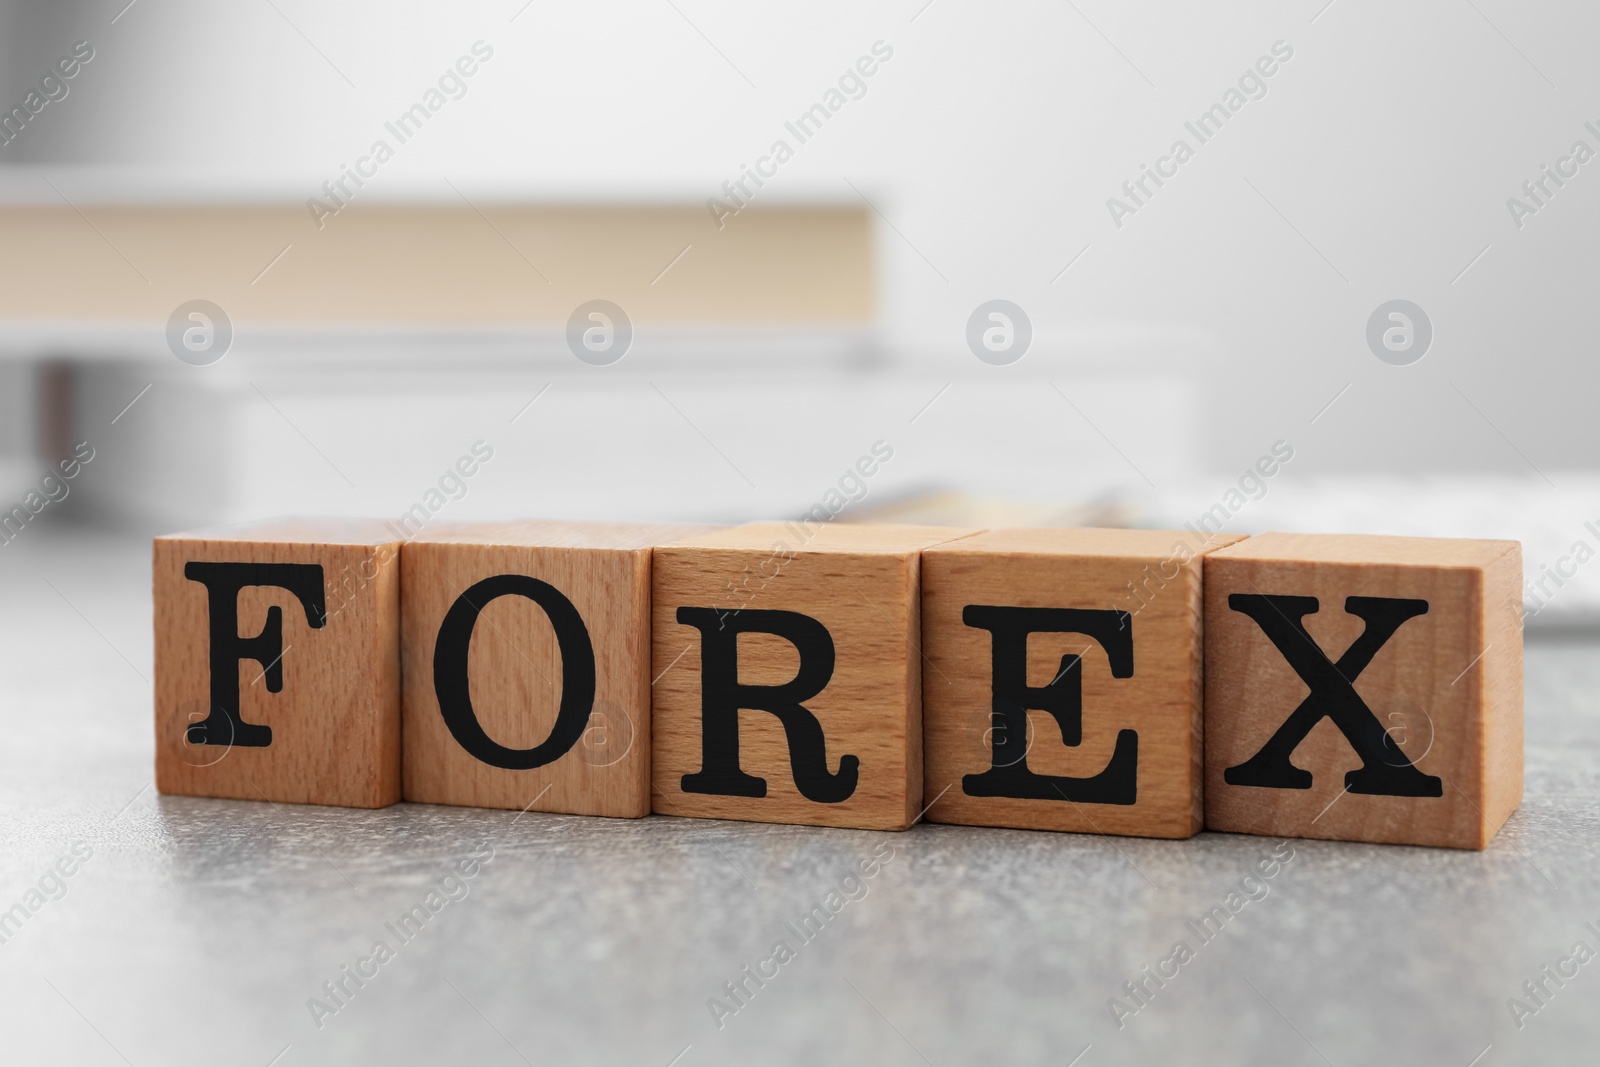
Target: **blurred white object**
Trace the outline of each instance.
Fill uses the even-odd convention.
[[[494,359],[460,340],[439,342],[429,360],[405,366],[391,356],[379,372],[349,359],[351,345],[300,340],[270,355],[239,353],[197,375],[175,361],[102,363],[84,368],[79,378],[77,432],[101,449],[84,496],[96,519],[145,529],[166,529],[299,513],[399,517],[424,496],[443,471],[480,440],[494,455],[440,517],[462,520],[535,516],[618,521],[739,521],[800,516],[837,489],[848,501],[840,517],[930,489],[949,489],[1014,500],[1050,500],[1054,511],[1142,487],[1141,470],[1160,483],[1191,482],[1201,397],[1197,384],[1176,374],[1071,375],[1047,381],[973,373],[952,380],[924,377],[858,354],[853,336],[790,338],[775,350],[751,335],[732,343],[708,331],[656,352],[644,341],[615,367],[587,368],[569,355],[542,359],[529,350]],[[841,476],[879,441],[892,455],[860,490],[839,489]],[[109,420],[149,387],[115,426]]]
[[[1266,490],[1237,510],[1225,528],[1235,532],[1285,531],[1511,539],[1522,541],[1525,579],[1524,594],[1527,627],[1537,629],[1600,626],[1600,477],[1591,472],[1549,471],[1552,485],[1538,478],[1478,476],[1295,478],[1291,468],[1263,482]],[[1198,521],[1226,490],[1238,486],[1219,482],[1209,495],[1199,490],[1166,495],[1146,518],[1150,525],[1179,526]]]

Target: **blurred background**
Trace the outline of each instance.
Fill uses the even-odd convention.
[[[88,528],[117,538],[284,513],[742,521],[825,509],[838,520],[1131,524],[1518,537],[1526,543],[1531,628],[1600,622],[1600,481],[1590,407],[1599,380],[1589,319],[1600,178],[1586,178],[1600,135],[1588,50],[1599,16],[1579,4],[1423,3],[1382,10],[1350,0],[1139,8],[1101,3],[974,5],[939,0],[753,8],[708,0],[572,5],[506,0],[452,4],[70,0],[0,7],[0,504],[5,544]],[[473,448],[493,454],[469,480],[448,473]],[[868,478],[847,473],[876,447],[893,455]]]

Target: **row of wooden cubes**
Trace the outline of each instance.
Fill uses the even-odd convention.
[[[714,528],[529,521],[407,531],[372,521],[294,520],[158,538],[154,544],[156,783],[166,793],[376,808],[398,800],[623,817],[663,814],[884,829],[934,822],[1179,838],[1201,829],[1473,848],[1485,846],[1522,798],[1521,560],[1516,542],[1284,534],[1203,536],[1195,531],[946,528],[780,523]]]

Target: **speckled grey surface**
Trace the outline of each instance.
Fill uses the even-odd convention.
[[[1219,905],[1279,842],[1213,833],[1182,843],[933,826],[892,834],[652,818],[634,822],[407,805],[367,812],[154,796],[151,780],[147,548],[38,527],[0,551],[0,911],[45,883],[52,893],[0,947],[0,1061],[129,1064],[582,1063],[659,1065],[758,1063],[1017,1063],[1472,1064],[1594,1062],[1600,1030],[1600,961],[1583,967],[1517,1028],[1506,1001],[1581,940],[1600,949],[1600,926],[1599,771],[1600,640],[1528,646],[1527,801],[1485,853],[1295,841],[1292,857],[1208,944],[1184,924]],[[1184,940],[1194,955],[1119,1030],[1107,1002]],[[892,856],[807,943],[790,929],[867,857]],[[473,878],[446,883],[451,895],[407,944],[387,929],[475,852],[494,849]],[[717,1026],[707,1005],[783,940],[794,955]],[[394,955],[339,1006],[321,988],[383,940]],[[57,884],[47,874],[76,844],[93,855]],[[314,1021],[310,997],[330,1006]]]

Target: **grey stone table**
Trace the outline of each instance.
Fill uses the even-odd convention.
[[[152,791],[148,542],[91,537],[38,523],[0,551],[0,910],[25,905],[0,946],[0,1060],[6,1063],[299,1065],[372,1063],[829,1064],[1009,1063],[1488,1064],[1595,1062],[1600,1029],[1600,966],[1569,959],[1577,942],[1600,950],[1599,876],[1599,643],[1591,637],[1527,647],[1527,801],[1485,853],[1207,835],[1181,843],[922,825],[902,835],[649,817],[628,821],[407,805],[371,812],[161,797]],[[1208,941],[1188,925],[1238,891],[1254,896]],[[1192,956],[1160,983],[1145,976],[1182,941]],[[1278,852],[1273,878],[1244,881]],[[1128,982],[1144,982],[1144,1005],[1128,997]],[[1523,991],[1530,979],[1545,983],[1538,1002]],[[1514,1021],[1510,997],[1531,1008]]]

